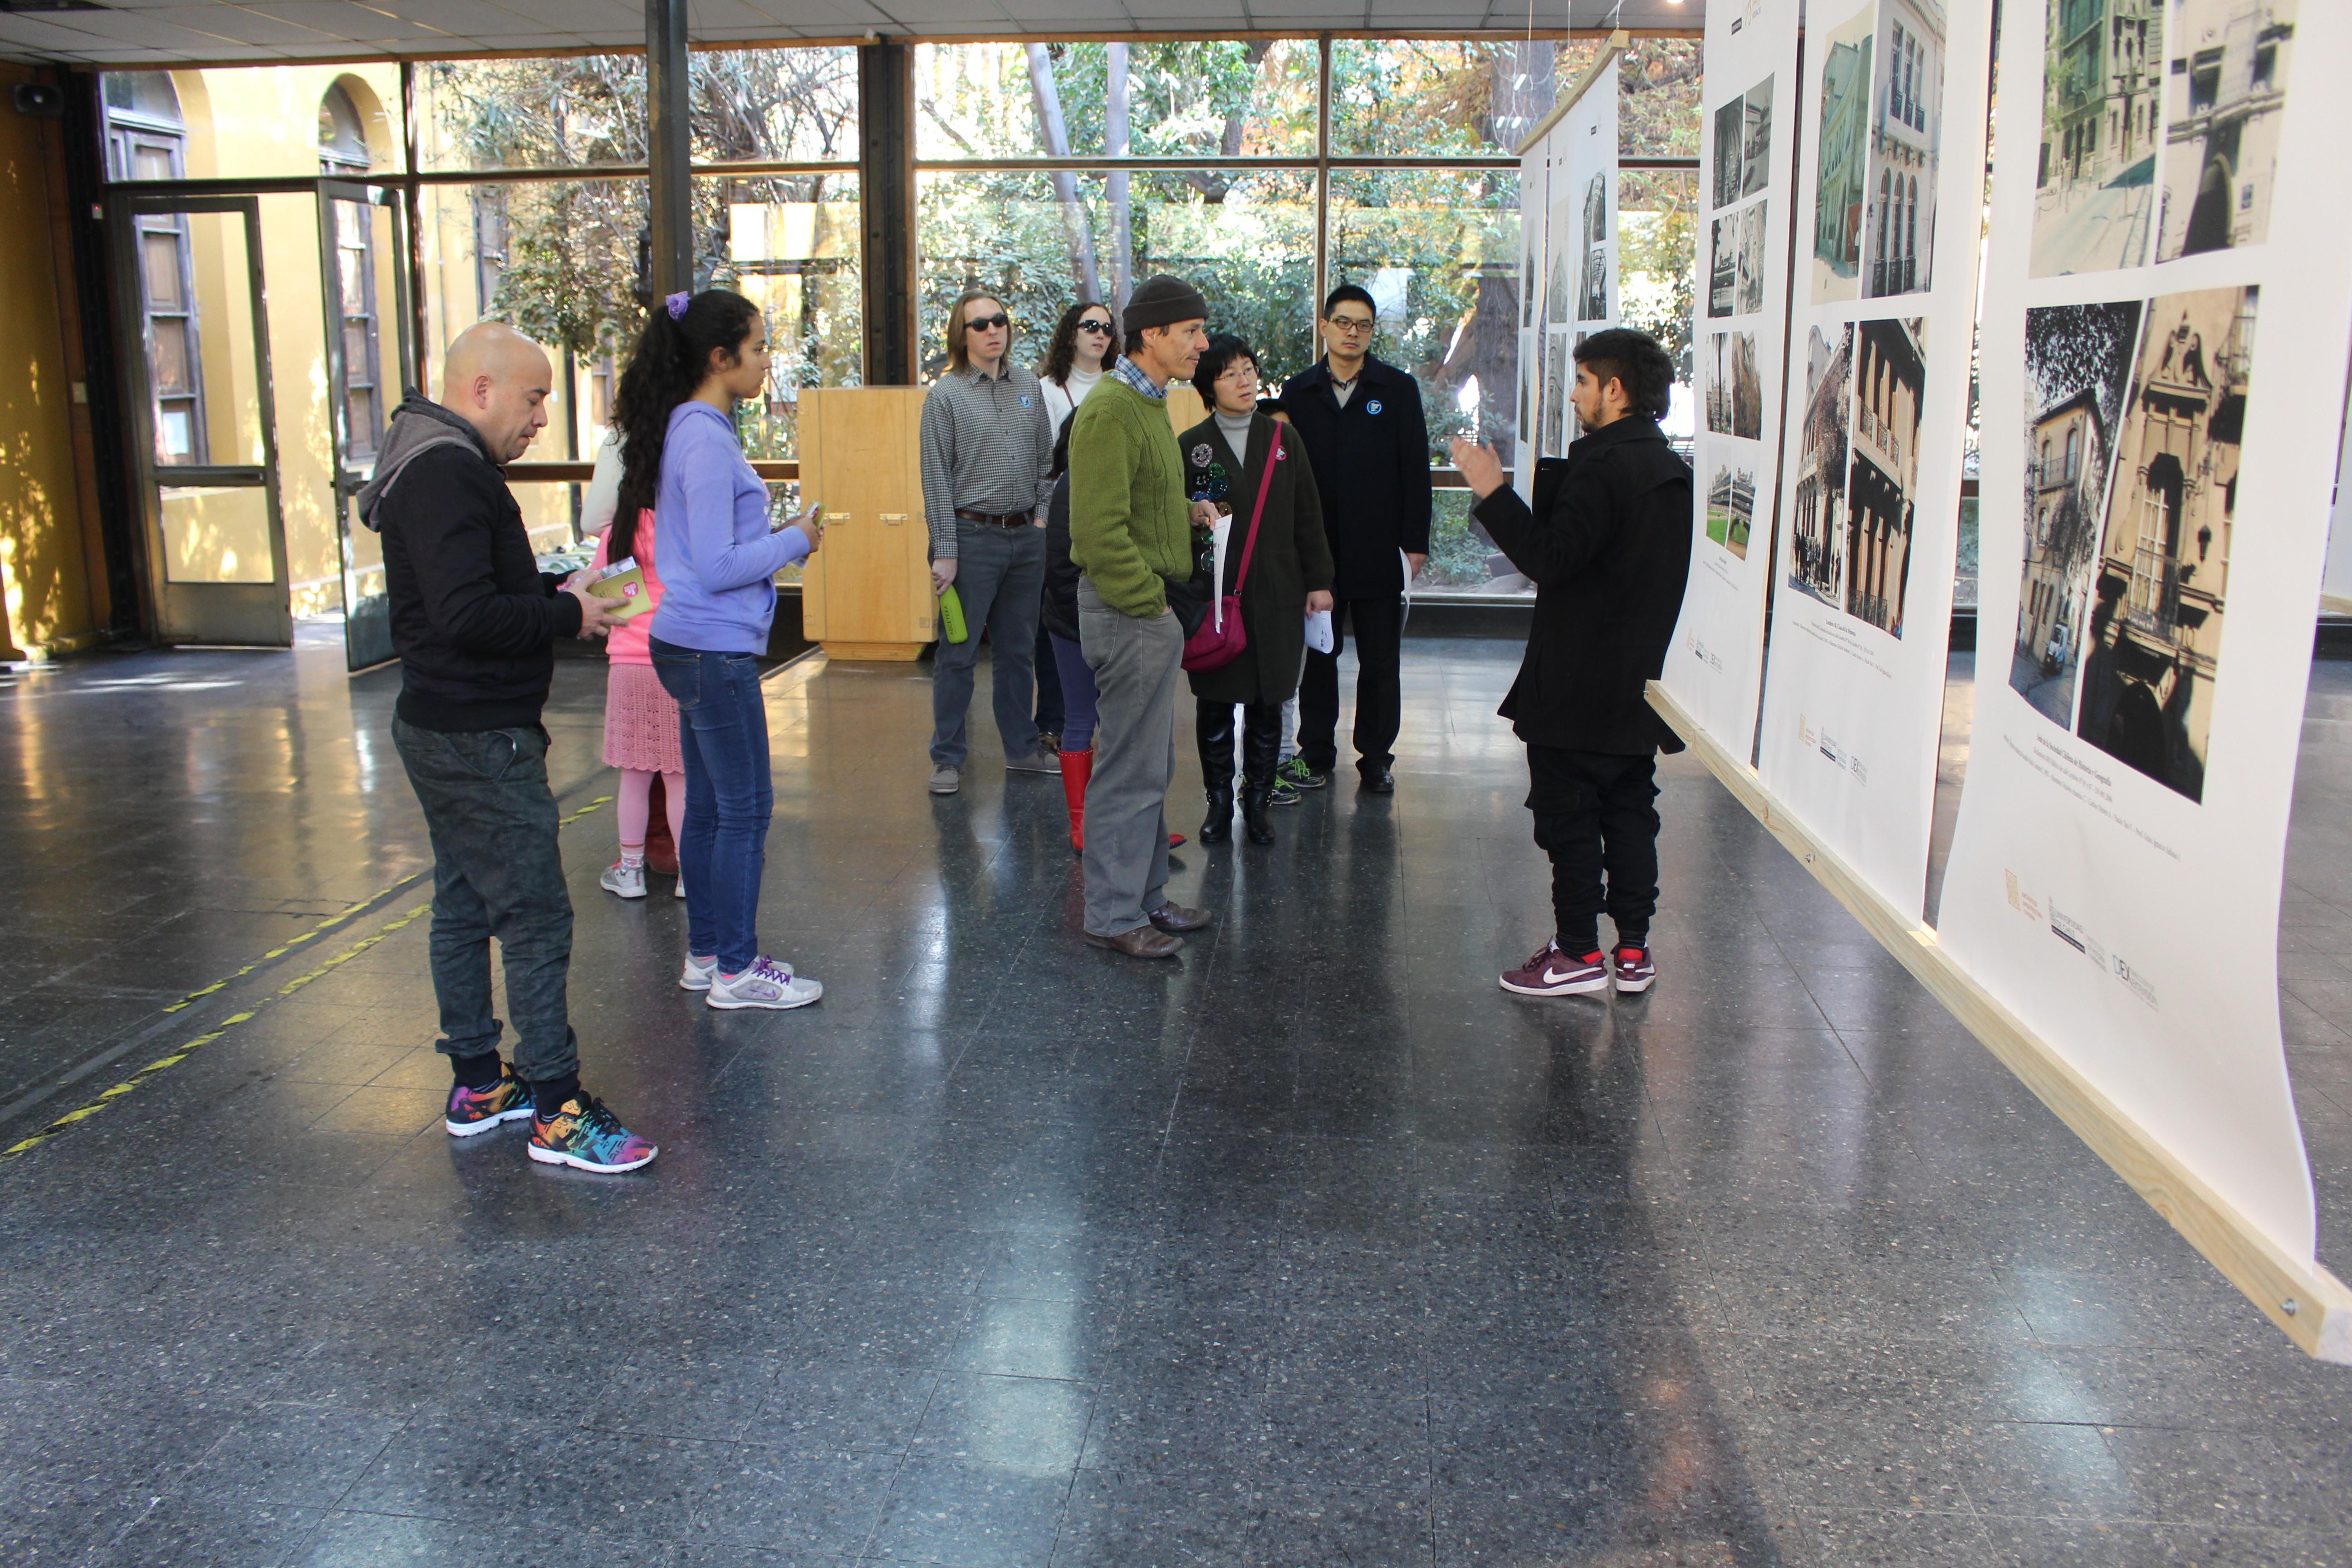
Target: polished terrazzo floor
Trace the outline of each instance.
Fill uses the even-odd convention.
[[[566,830],[577,930],[573,999],[590,1082],[666,1148],[642,1176],[598,1179],[529,1166],[516,1134],[446,1139],[419,900],[425,836],[384,731],[395,674],[347,679],[323,641],[290,656],[207,652],[104,658],[0,682],[0,1114],[7,1144],[196,1038],[217,1038],[0,1170],[0,1561],[39,1563],[939,1564],[2284,1564],[2352,1562],[2352,1370],[2308,1363],[1992,1062],[1693,763],[1666,765],[1662,985],[1645,1000],[1528,1002],[1493,984],[1545,935],[1543,868],[1527,841],[1522,761],[1492,712],[1517,649],[1469,641],[1411,644],[1397,795],[1366,799],[1344,785],[1281,814],[1275,848],[1183,849],[1175,890],[1222,917],[1176,963],[1149,966],[1082,947],[1057,785],[976,767],[960,798],[923,794],[929,688],[919,668],[801,663],[771,678],[778,805],[765,888],[770,944],[829,986],[822,1006],[789,1016],[714,1015],[672,986],[683,911],[665,896],[624,907],[595,887],[613,849],[609,805]],[[2287,1028],[2338,1270],[2352,1171],[2351,669],[2316,674],[2283,951]],[[567,811],[610,790],[595,761],[602,667],[566,661],[549,721]]]

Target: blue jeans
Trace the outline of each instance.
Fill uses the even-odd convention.
[[[698,651],[651,638],[648,645],[658,680],[678,705],[687,794],[683,838],[677,848],[687,891],[689,954],[716,954],[721,972],[740,974],[758,957],[757,910],[773,799],[769,739],[757,658],[751,654]]]
[[[515,1032],[514,1070],[529,1084],[557,1083],[577,1073],[576,1037],[568,1023],[567,983],[573,914],[560,854],[557,812],[545,771],[548,734],[540,725],[477,731],[430,731],[394,717],[392,736],[425,816],[435,854],[435,889],[429,952],[443,1034],[437,1048],[458,1058],[497,1050],[503,1026],[492,1014],[491,940],[499,941]]]
[[[1049,635],[1054,661],[1059,675],[1065,711],[1060,747],[1064,752],[1084,752],[1091,747],[1097,725],[1097,689],[1094,675],[1077,641]]]
[[[957,526],[959,558],[955,585],[969,629],[965,643],[939,640],[933,666],[934,729],[929,752],[933,764],[963,767],[968,756],[967,720],[983,627],[987,630],[992,659],[994,715],[1007,759],[1028,756],[1037,750],[1033,661],[1036,629],[1041,616],[1045,530],[1029,526],[1007,529],[960,521]]]

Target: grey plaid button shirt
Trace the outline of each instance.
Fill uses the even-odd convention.
[[[1046,476],[1055,437],[1038,380],[1031,371],[1007,363],[992,377],[971,366],[944,373],[927,393],[920,422],[920,468],[929,535],[933,559],[958,557],[956,510],[960,508],[996,515],[1034,514],[1051,494]]]

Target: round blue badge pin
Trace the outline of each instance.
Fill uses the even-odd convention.
[[[1382,405],[1379,400],[1371,400],[1367,405],[1367,414],[1377,416],[1381,412]]]

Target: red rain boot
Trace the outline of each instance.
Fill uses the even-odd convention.
[[[1062,751],[1057,753],[1068,812],[1070,836],[1074,852],[1082,853],[1084,846],[1084,806],[1087,785],[1091,774],[1094,754],[1091,749],[1079,752]]]

